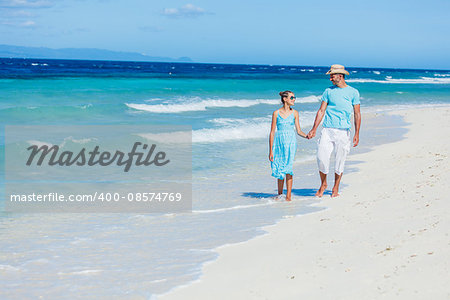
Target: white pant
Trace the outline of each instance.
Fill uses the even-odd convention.
[[[323,128],[321,132],[321,136],[318,142],[317,161],[318,163],[319,171],[327,175],[329,171],[330,159],[334,148],[335,151],[335,173],[339,175],[343,174],[345,161],[347,156],[350,151],[351,146],[350,129]]]

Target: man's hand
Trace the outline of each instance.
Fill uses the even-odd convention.
[[[307,140],[308,139],[314,138],[316,134],[316,130],[312,130],[307,134],[306,138],[307,136]]]
[[[353,139],[353,147],[356,147],[359,143],[359,135],[355,135]]]

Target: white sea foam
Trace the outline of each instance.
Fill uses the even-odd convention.
[[[379,75],[382,74],[378,71],[371,71],[375,74]]]
[[[79,107],[82,109],[86,109],[93,106],[91,103],[89,103],[87,104]]]
[[[20,271],[20,268],[15,267],[10,265],[0,265],[0,270],[5,271]]]
[[[319,102],[321,100],[321,96],[309,95],[311,96],[302,97],[298,97],[296,100],[296,102],[303,103],[312,103]]]
[[[177,132],[160,133],[154,134],[156,133],[145,133],[135,134],[145,139],[152,141],[163,143],[179,144],[182,143],[189,143],[192,141],[191,138],[191,132],[181,131],[175,131]]]
[[[241,209],[258,207],[272,205],[277,203],[279,202],[269,200],[268,202],[264,203],[253,204],[245,205],[240,205],[229,207],[221,208],[206,210],[193,210],[192,213],[200,213],[198,214],[205,213],[214,213],[232,210]]]
[[[222,118],[210,120],[214,123],[224,125],[218,128],[211,128],[195,130],[192,133],[192,143],[208,143],[227,142],[233,140],[240,140],[257,139],[268,138],[270,131],[270,126],[271,116],[266,117],[243,119],[238,119]],[[312,125],[315,117],[315,112],[300,112],[300,124],[302,128]]]
[[[270,115],[268,116],[249,119],[245,119],[227,118],[215,118],[208,121],[210,122],[219,125],[226,126],[247,125],[250,119],[252,123],[266,123],[271,121],[271,117]]]
[[[192,143],[208,143],[227,142],[233,140],[243,140],[264,138],[268,137],[270,129],[270,122],[262,122],[250,124],[250,122],[246,124],[240,124],[233,126],[226,126],[218,128],[208,128],[196,130],[192,131]]]
[[[71,136],[64,138],[63,142],[57,146],[62,147],[66,146],[65,145],[68,141],[71,142],[79,144],[84,144],[97,140],[96,138],[75,139]],[[25,142],[29,143],[28,144],[33,146],[35,145],[39,148],[43,146],[53,147],[55,144],[41,141],[35,140],[29,140]]]
[[[365,107],[364,112],[367,113],[381,113],[393,111],[404,110],[414,109],[429,108],[448,107],[448,104],[438,103],[426,103],[421,104],[413,103],[411,104],[401,104],[381,106],[375,106]]]
[[[369,83],[373,83],[394,84],[450,84],[450,78],[438,78],[426,77],[422,77],[419,79],[398,79],[386,78],[386,80],[364,79],[359,78],[353,79],[348,79],[347,82]]]
[[[78,144],[85,144],[94,141],[99,140],[96,138],[89,138],[79,139],[75,139],[71,136],[64,138],[63,142],[60,145],[60,147],[64,147],[67,141],[68,142],[72,142]]]
[[[130,108],[142,111],[157,113],[179,113],[193,111],[204,111],[209,108],[243,107],[243,108],[261,104],[276,105],[280,104],[280,99],[259,99],[251,100],[247,99],[235,100],[226,100],[228,99],[221,100],[211,99],[201,100],[197,98],[190,99],[192,100],[174,104],[148,104],[124,103]],[[297,98],[296,102],[301,103],[312,103],[320,101],[320,96],[310,95],[311,96],[299,97]],[[155,100],[145,100],[149,102]]]
[[[192,131],[192,143],[216,143],[227,142],[237,140],[263,139],[267,138],[270,132],[271,115],[263,117],[249,118],[240,119],[236,118],[215,118],[208,121],[218,126],[218,127],[198,129]],[[152,141],[178,144],[191,142],[191,135],[185,131],[175,131],[177,132],[157,133],[141,133],[135,134],[141,137]],[[302,128],[310,126],[314,123],[315,112],[300,112],[300,124]]]
[[[272,105],[281,103],[279,100],[262,99],[252,100],[214,100],[202,100],[198,102],[189,102],[173,104],[156,104],[152,105],[146,104],[124,103],[129,107],[134,109],[139,110],[157,113],[177,113],[193,111],[203,111],[208,108],[221,107],[249,107],[254,105],[263,104],[270,104]]]
[[[53,145],[53,144],[45,142],[34,140],[27,140],[29,141],[25,141],[30,145],[32,146],[35,145],[39,147],[39,148],[43,146],[45,146],[52,147]]]
[[[439,77],[450,77],[450,74],[441,74],[435,73],[434,76]]]
[[[94,270],[87,270],[71,272],[66,273],[64,272],[59,272],[56,274],[61,275],[93,275],[102,272],[102,270],[98,270],[92,269]]]

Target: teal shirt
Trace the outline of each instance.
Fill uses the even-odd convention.
[[[360,96],[358,90],[350,86],[346,86],[345,88],[340,88],[336,86],[331,87],[326,89],[322,96],[322,101],[327,103],[325,118],[323,123],[323,127],[332,128],[347,129],[351,129],[351,116],[353,112],[353,106],[360,104]]]

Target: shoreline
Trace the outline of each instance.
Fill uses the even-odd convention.
[[[421,203],[434,195],[439,196],[434,200],[438,205],[425,204],[426,209],[422,207],[416,209],[427,210],[431,207],[444,206],[434,212],[438,216],[450,208],[440,201],[450,188],[439,185],[427,186],[430,190],[423,191],[413,187],[410,179],[421,175],[414,172],[420,166],[426,172],[429,157],[417,156],[417,151],[434,150],[426,152],[442,155],[441,160],[445,161],[449,154],[447,142],[433,137],[445,137],[449,130],[450,105],[433,107],[388,112],[389,115],[401,115],[406,123],[408,131],[400,141],[371,147],[370,151],[349,155],[348,162],[357,161],[358,171],[348,173],[343,179],[340,196],[335,200],[325,196],[314,206],[325,206],[325,210],[282,219],[274,225],[262,227],[267,232],[244,242],[216,247],[218,258],[203,264],[201,277],[187,285],[176,287],[167,293],[159,295],[157,299],[181,299],[186,298],[207,299],[212,297],[220,299],[232,298],[261,299],[293,299],[301,296],[316,298],[375,298],[384,296],[406,298],[420,298],[434,292],[436,297],[449,297],[450,289],[439,289],[439,281],[443,287],[449,266],[444,243],[428,246],[439,250],[427,250],[414,243],[409,255],[404,254],[398,240],[383,242],[394,231],[405,244],[409,237],[415,237],[424,232],[431,232],[431,228],[417,229],[419,225],[412,210],[404,206],[408,199]],[[416,271],[422,279],[413,285],[418,288],[413,291],[408,289],[411,273],[400,271],[417,266],[416,261],[435,261],[443,258],[440,270],[444,276],[431,280],[433,271],[423,275]],[[405,210],[412,221],[410,232],[405,235],[401,231],[405,217],[398,213]],[[443,172],[438,176],[435,171],[449,168],[440,163],[430,178],[449,177]],[[398,185],[406,186],[401,189],[391,186],[394,175],[399,176]],[[430,284],[426,280],[432,281],[435,288],[419,289],[420,283]],[[401,178],[400,168],[411,169],[407,178]],[[406,163],[408,156],[416,158],[420,163]],[[419,132],[433,133],[427,137],[419,138]],[[433,132],[442,122],[441,135]],[[435,228],[444,221],[441,216],[440,222],[427,225]],[[388,224],[392,225],[392,229],[378,230]],[[390,200],[391,195],[402,200],[397,202]],[[383,203],[386,207],[397,208],[393,211],[382,208]],[[386,219],[392,213],[397,219]],[[359,233],[361,238],[360,244],[355,238]],[[327,185],[333,186],[330,177]],[[419,264],[420,268],[425,268],[424,263]],[[297,230],[305,227],[304,232]],[[370,211],[371,206],[377,211]],[[416,199],[418,193],[422,198]],[[360,215],[365,212],[366,218]],[[383,177],[383,171],[388,175]]]

